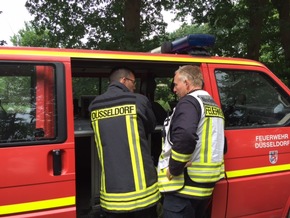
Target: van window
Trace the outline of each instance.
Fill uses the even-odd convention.
[[[175,105],[176,104],[170,104],[177,101],[176,96],[173,92],[171,88],[172,84],[172,77],[168,77],[162,78],[156,77],[158,78],[155,78],[157,84],[156,86],[156,90],[154,94],[154,101],[159,103],[163,108],[166,112],[172,111],[172,110]]]
[[[56,90],[55,67],[51,66],[35,64],[0,63],[0,143],[8,143],[19,142],[51,140],[56,138],[56,101]]]
[[[89,105],[94,98],[98,95],[104,93],[107,89],[109,82],[108,78],[98,77],[73,77],[73,97],[74,111],[74,115],[75,119],[89,119],[89,113],[88,109]]]
[[[289,97],[271,78],[264,74],[254,71],[228,70],[216,70],[215,72],[220,98],[226,121],[226,127],[229,128],[257,127],[274,126],[280,125],[281,126],[289,124],[290,116],[290,104]]]

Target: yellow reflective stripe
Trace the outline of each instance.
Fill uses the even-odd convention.
[[[158,183],[159,191],[162,192],[167,192],[180,190],[184,185],[184,175],[183,173],[177,176],[175,176],[170,180],[169,181],[166,175],[167,169],[166,167],[165,169],[161,169],[158,173]]]
[[[106,59],[116,60],[114,59],[121,60],[142,60],[140,61],[149,60],[154,61],[177,62],[207,63],[228,64],[240,65],[259,66],[265,66],[258,62],[250,60],[246,60],[222,58],[212,57],[208,58],[196,57],[189,56],[189,57],[174,55],[166,55],[152,54],[148,53],[148,55],[142,55],[135,53],[121,53],[95,52],[90,51],[86,50],[75,51],[71,50],[63,50],[65,49],[59,50],[34,50],[26,49],[28,50],[20,49],[1,49],[1,55],[12,55],[35,56],[49,56],[60,57],[83,58]]]
[[[204,163],[192,162],[190,166],[190,169],[201,170],[211,170],[216,168],[220,168],[223,164],[223,160],[222,162],[216,163]]]
[[[212,137],[213,133],[212,135],[213,119],[211,118],[209,118],[208,125],[208,131],[207,142],[206,149],[205,154],[206,152],[207,159],[204,160],[204,163],[210,163],[212,160]]]
[[[226,171],[227,178],[233,178],[247,176],[263,174],[275,172],[279,172],[283,171],[290,170],[290,164],[285,164],[283,165],[279,165],[263,167],[247,169],[240,170]]]
[[[47,209],[52,208],[62,207],[67,206],[71,206],[75,204],[75,196],[72,196],[68,197],[54,199],[46,200],[30,202],[14,204],[8,205],[0,206],[0,215],[11,214],[16,213],[27,212],[31,211]]]
[[[104,168],[104,155],[102,142],[101,137],[99,126],[99,122],[100,121],[96,120],[93,122],[93,126],[95,134],[94,133],[96,145],[100,162],[101,168],[101,185],[100,190],[106,190],[106,176]]]
[[[161,196],[157,188],[155,192],[149,195],[142,198],[136,199],[132,201],[126,202],[126,200],[120,201],[103,201],[105,200],[101,198],[100,202],[102,207],[108,210],[123,211],[127,211],[140,208],[143,208],[147,206],[151,205],[155,203],[159,200]]]
[[[212,137],[212,133],[211,135],[212,129],[212,119],[207,117],[205,117],[205,120],[202,132],[202,137],[200,155],[200,162],[202,163],[206,163],[210,161],[211,161],[211,155],[212,149],[211,151]]]
[[[132,166],[134,178],[135,186],[136,191],[142,190],[146,187],[146,183],[144,171],[143,160],[141,150],[140,139],[138,129],[137,119],[137,115],[128,115],[130,116],[126,116],[126,124],[128,136],[129,145],[130,153],[132,161]]]
[[[188,174],[193,181],[198,182],[202,182],[206,183],[211,182],[215,182],[219,180],[224,177],[224,167],[223,163],[207,163],[202,164],[196,163],[191,163],[193,164],[189,167],[187,169]]]
[[[171,158],[177,161],[182,162],[188,162],[190,159],[192,154],[182,154],[177,152],[173,150],[172,151]]]
[[[103,160],[103,152],[102,145],[100,137],[99,127],[99,123],[98,120],[96,120],[92,122],[92,125],[95,133],[94,135],[96,146],[98,153],[99,158],[102,171],[101,169],[101,174],[102,172],[101,180],[101,190],[105,190],[105,177]]]
[[[204,173],[188,173],[192,180],[196,182],[201,182],[206,183],[219,181],[223,174],[224,173],[219,170],[215,171],[211,171],[210,175],[208,172]]]
[[[157,182],[152,185],[151,186],[137,192],[137,191],[126,193],[106,193],[100,197],[105,201],[106,201],[119,202],[117,201],[124,202],[135,201],[136,199],[140,199],[153,194],[158,190],[158,186]]]
[[[199,187],[185,186],[183,189],[178,192],[179,193],[191,196],[195,196],[204,197],[210,196],[212,193],[214,188],[203,188]]]

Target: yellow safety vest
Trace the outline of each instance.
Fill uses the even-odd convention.
[[[181,154],[172,150],[172,143],[170,140],[170,123],[175,111],[175,109],[172,114],[164,123],[165,138],[163,140],[163,146],[158,165],[158,185],[160,192],[176,192],[185,195],[204,197],[210,196],[212,194],[213,188],[199,187],[195,187],[185,184],[184,179],[184,174],[177,176],[175,176],[169,181],[166,175],[170,158],[180,162],[191,162],[191,165],[186,168],[188,175],[193,182],[200,183],[214,183],[225,177],[224,176],[223,148],[224,142],[224,132],[219,130],[224,128],[224,117],[222,111],[213,101],[213,100],[207,92],[203,90],[199,90],[189,94],[196,98],[200,104],[201,108],[201,118],[198,126],[197,133],[199,139],[197,142],[195,151],[191,154]]]

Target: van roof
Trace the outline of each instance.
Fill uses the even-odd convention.
[[[234,64],[241,65],[260,66],[264,66],[262,63],[252,60],[240,58],[236,58],[213,56],[193,56],[185,54],[164,54],[145,52],[139,52],[117,51],[98,50],[80,49],[49,48],[35,47],[8,47],[2,46],[0,49],[0,57],[6,59],[5,56],[10,56],[10,60],[14,56],[19,59],[19,56],[27,56],[31,60],[36,59],[33,57],[46,57],[46,58],[50,57],[55,60],[55,58],[62,58],[81,59],[120,60],[144,61],[163,62],[188,62],[205,63]]]

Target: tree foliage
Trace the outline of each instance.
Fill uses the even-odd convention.
[[[35,29],[31,23],[27,22],[25,22],[25,27],[17,32],[19,33],[14,35],[10,38],[10,39],[14,46],[25,46],[44,47],[53,47],[53,43],[52,45],[47,30],[39,32]]]
[[[168,8],[177,12],[176,19],[183,21],[187,17],[191,17],[191,23],[197,25],[208,24],[212,34],[216,35],[217,41],[215,48],[215,53],[222,56],[243,57],[261,61],[264,63],[282,79],[289,84],[290,80],[290,48],[287,44],[290,39],[290,0],[286,0],[282,1],[278,0],[226,0],[222,1],[218,0],[189,0],[180,2],[177,0],[173,0]]]
[[[158,42],[160,37],[165,36],[165,31],[166,23],[164,23],[162,15],[160,14],[161,8],[161,0],[152,0],[148,1],[142,0],[75,0],[65,1],[43,0],[27,0],[26,5],[31,14],[35,16],[33,23],[36,28],[43,30],[48,30],[50,38],[55,47],[84,47],[94,49],[132,50],[147,50],[146,45]]]

